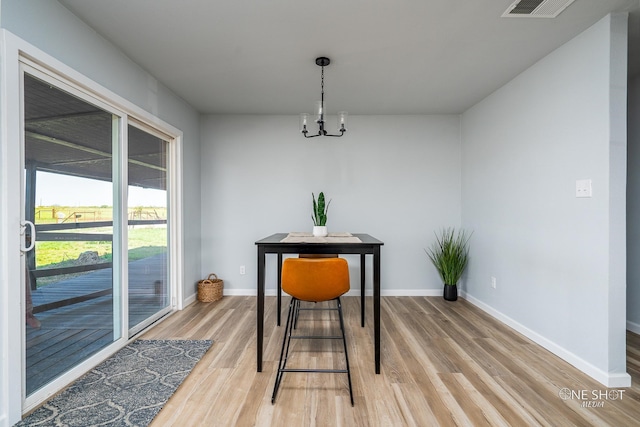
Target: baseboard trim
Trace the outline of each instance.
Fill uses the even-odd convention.
[[[183,309],[196,302],[196,298],[197,296],[198,295],[194,294],[190,296],[185,298],[183,301]]]
[[[631,376],[626,373],[610,373],[603,371],[552,341],[525,326],[483,302],[463,291],[461,291],[460,296],[496,319],[520,333],[572,365],[584,373],[607,387],[616,388],[631,387]]]
[[[640,324],[635,323],[630,321],[627,321],[626,325],[627,329],[628,330],[634,333],[639,334],[640,334]]]
[[[442,296],[442,289],[381,289],[381,296]],[[255,289],[224,289],[223,294],[231,296],[254,296],[258,294]],[[352,288],[345,296],[359,296],[360,292],[359,288]],[[265,296],[276,296],[276,289],[265,289]],[[373,296],[373,289],[365,289],[365,296]]]

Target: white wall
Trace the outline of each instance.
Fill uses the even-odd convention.
[[[37,0],[1,0],[0,5],[0,26],[64,64],[183,132],[183,160],[186,165],[183,176],[184,220],[185,259],[183,280],[185,297],[193,296],[200,271],[200,222],[199,117],[196,111],[158,82],[154,78],[89,28],[57,2]],[[14,312],[20,308],[14,305],[8,306],[7,291],[17,283],[13,278],[19,277],[19,258],[17,254],[19,206],[15,184],[7,181],[6,177],[17,175],[12,171],[10,176],[4,169],[0,175],[0,219],[2,223],[0,237],[0,340],[0,426],[11,425],[21,418],[20,373],[15,370],[21,357],[19,325],[11,325],[8,320],[19,318]],[[17,159],[17,146],[6,142],[6,127],[3,122],[0,149],[0,162],[8,158]],[[6,66],[17,67],[17,57],[14,62]],[[12,85],[8,90],[13,91],[18,89]],[[2,87],[3,96],[8,88]]]
[[[445,226],[458,226],[460,222],[460,154],[459,116],[350,116],[349,130],[344,137],[304,139],[298,130],[298,118],[294,116],[225,116],[205,116],[202,121],[202,276],[214,272],[225,281],[225,294],[256,293],[256,241],[275,232],[311,231],[311,193],[323,191],[332,200],[327,221],[329,231],[365,232],[383,241],[381,281],[382,292],[388,294],[421,294],[442,292],[440,281],[423,250],[433,239],[433,231]],[[267,291],[275,288],[275,262],[267,262]],[[357,257],[351,261],[352,283],[359,283],[359,261]],[[239,265],[246,265],[246,276],[239,275]]]
[[[462,115],[462,198],[463,226],[474,230],[467,281],[468,297],[602,382],[612,386],[628,385],[630,378],[626,375],[624,305],[625,277],[625,230],[624,203],[626,92],[626,15],[607,16]],[[577,179],[592,179],[593,198],[575,198],[575,184]],[[497,289],[490,287],[491,276],[497,277]]]
[[[199,182],[199,117],[197,112],[129,58],[57,2],[37,0],[24,1],[16,0],[2,0],[2,27],[113,92],[152,114],[183,132],[183,160],[188,167],[183,170],[184,204],[189,207],[184,210],[185,259],[184,272],[185,296],[193,295],[199,272],[199,207],[200,203]]]
[[[627,272],[627,328],[640,334],[640,261],[640,213],[640,92],[640,78],[635,78],[629,82],[628,115],[628,162],[627,209],[627,253],[628,257]]]

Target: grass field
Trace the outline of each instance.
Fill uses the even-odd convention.
[[[36,243],[36,268],[46,268],[63,267],[73,265],[81,253],[88,251],[96,251],[101,259],[107,262],[112,260],[112,243],[108,241],[58,241],[52,242],[42,241]],[[79,207],[41,206],[36,209],[36,224],[75,222],[112,221],[112,208],[107,206],[95,207]],[[128,249],[130,261],[155,255],[166,251],[167,243],[167,231],[166,226],[162,227],[155,226],[149,227],[137,226],[128,229]],[[166,209],[155,207],[137,207],[129,210],[129,219],[166,219]],[[64,232],[99,233],[112,234],[111,227],[68,230]]]

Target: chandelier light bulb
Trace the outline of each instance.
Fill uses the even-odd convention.
[[[307,132],[307,126],[309,118],[309,114],[305,113],[301,113],[303,114],[300,114],[300,131],[303,133]]]
[[[323,102],[324,101],[317,101],[315,110],[316,112],[316,122],[319,123],[323,121],[324,121],[325,108]]]
[[[347,129],[347,122],[348,114],[346,111],[342,111],[338,113],[338,129],[341,131],[346,131]]]

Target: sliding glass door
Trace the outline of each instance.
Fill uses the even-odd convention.
[[[128,130],[128,283],[128,307],[130,336],[170,310],[168,270],[168,249],[169,231],[167,225],[168,212],[167,173],[167,163],[169,143],[161,134],[155,134],[148,128],[129,125]]]
[[[173,138],[133,118],[74,86],[35,67],[23,64],[22,82],[23,158],[24,171],[22,183],[23,219],[26,224],[24,281],[19,285],[24,288],[23,370],[25,402],[30,405],[55,392],[66,379],[86,370],[91,361],[119,348],[131,337],[170,311],[175,298],[170,276],[172,263],[170,215],[171,157]]]
[[[35,245],[26,254],[25,285],[25,366],[26,392],[28,396],[120,338],[121,301],[113,296],[119,294],[114,278],[113,259],[117,250],[114,246],[114,155],[119,143],[119,117],[69,91],[57,87],[50,82],[25,73],[23,82],[24,126],[24,218],[34,224],[35,233],[28,232],[26,246]]]

